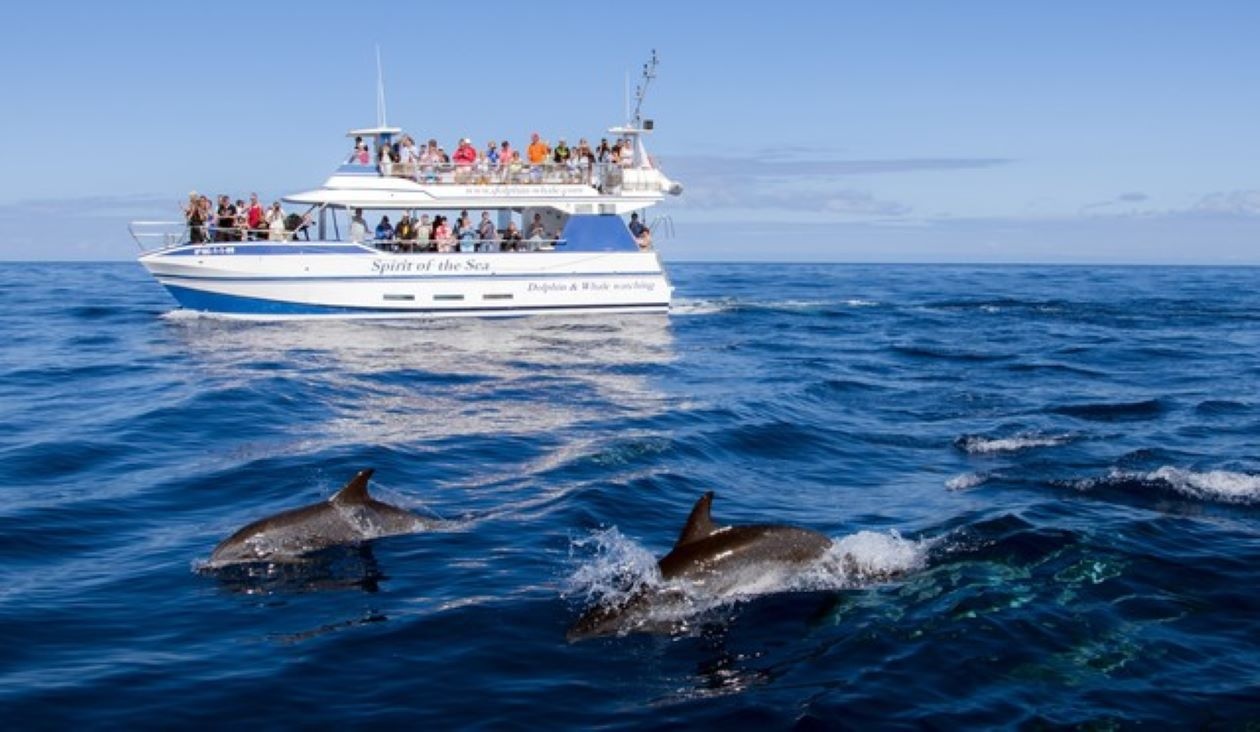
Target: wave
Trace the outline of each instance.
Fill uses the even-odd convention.
[[[929,359],[979,363],[1006,360],[1012,357],[1008,353],[991,353],[971,351],[939,346],[894,344],[890,346],[889,350],[897,354],[917,359]]]
[[[840,301],[826,300],[751,300],[742,301],[731,298],[697,299],[678,298],[671,306],[671,315],[708,315],[734,311],[796,313],[822,311],[837,307],[850,308],[866,308],[877,307],[882,304],[876,301],[853,298]]]
[[[1164,466],[1149,472],[1126,471],[1115,469],[1105,476],[1072,481],[1067,485],[1081,491],[1093,491],[1103,489],[1136,490],[1167,490],[1193,499],[1220,503],[1250,505],[1260,504],[1260,475],[1249,473],[1224,470],[1194,471],[1172,466]]]
[[[946,481],[944,485],[948,490],[955,491],[966,490],[977,487],[987,482],[993,477],[992,474],[971,472],[957,475]]]
[[[1164,412],[1167,407],[1159,398],[1132,402],[1067,404],[1051,408],[1049,412],[1094,421],[1129,421],[1155,418]]]
[[[990,454],[1008,452],[1015,452],[1034,448],[1060,446],[1069,442],[1074,438],[1071,434],[1049,435],[1044,435],[1032,433],[1025,433],[1003,438],[989,438],[977,435],[962,435],[954,441],[954,445],[959,449],[969,454]]]

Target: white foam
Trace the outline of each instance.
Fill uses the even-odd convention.
[[[990,475],[982,473],[965,473],[953,477],[946,481],[945,486],[948,490],[955,491],[967,490],[983,484],[989,480]]]
[[[1222,470],[1214,470],[1203,472],[1197,472],[1170,466],[1164,466],[1143,476],[1145,480],[1165,482],[1178,492],[1197,498],[1232,503],[1251,503],[1260,502],[1260,475]]]
[[[729,310],[734,306],[730,300],[680,299],[672,303],[670,307],[670,315],[681,315],[685,316],[696,315],[708,315],[720,313]]]
[[[1004,438],[988,438],[971,435],[962,437],[957,443],[961,449],[970,454],[990,454],[1006,452],[1012,452],[1041,447],[1050,447],[1065,444],[1071,440],[1072,436],[1067,434],[1057,435],[1043,435],[1032,433],[1026,433]]]
[[[561,596],[568,597],[580,596],[588,603],[615,603],[628,597],[645,585],[659,584],[661,580],[656,558],[643,546],[623,536],[616,527],[591,532],[587,537],[572,540],[569,555],[591,554],[590,559],[579,564],[564,586]]]
[[[856,299],[850,299],[845,301],[845,304],[850,307],[875,307],[879,305],[879,302]]]

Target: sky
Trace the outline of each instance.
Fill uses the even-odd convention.
[[[626,87],[654,49],[661,61],[643,108],[657,124],[646,145],[667,174],[686,189],[648,212],[662,256],[677,261],[974,262],[1092,264],[1260,264],[1260,3],[1252,1],[866,2],[689,3],[677,2],[354,2],[76,3],[47,0],[6,9],[5,43],[0,44],[0,260],[126,260],[138,252],[125,227],[129,219],[174,219],[189,190],[269,199],[319,186],[347,151],[346,130],[376,123],[376,47],[381,48],[389,123],[451,145],[460,137],[525,144],[533,130],[555,138],[601,137],[605,128],[624,122]]]

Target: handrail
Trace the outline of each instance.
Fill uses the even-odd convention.
[[[658,185],[655,181],[644,180],[647,176],[635,175],[632,171],[656,171],[654,166],[623,165],[609,162],[590,163],[584,160],[574,159],[567,163],[547,162],[534,165],[527,162],[493,163],[483,160],[468,164],[416,162],[381,164],[372,166],[380,176],[407,179],[423,184],[444,185],[497,185],[566,184],[589,185],[603,191],[614,189],[633,190],[650,190]]]
[[[366,239],[363,244],[388,251],[399,252],[446,253],[489,253],[507,251],[527,252],[548,251],[567,245],[567,238],[544,238],[532,237],[509,241],[514,242],[515,249],[504,249],[505,240],[501,237],[494,239],[460,239],[452,238],[443,243],[429,238],[421,239]],[[473,249],[465,249],[464,245],[471,245]]]
[[[173,247],[188,240],[189,227],[185,221],[134,221],[128,223],[128,231],[142,252]],[[147,247],[146,240],[157,240],[162,243],[157,246]],[[149,231],[144,230],[150,227],[155,230]]]

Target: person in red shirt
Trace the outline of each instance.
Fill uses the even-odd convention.
[[[468,182],[470,171],[477,158],[477,153],[469,138],[462,138],[452,158],[452,160],[456,167],[456,183],[464,183]]]
[[[262,232],[264,228],[264,210],[260,203],[256,193],[251,193],[250,200],[250,204],[247,210],[247,227],[250,231],[250,240],[257,240],[266,238]]]

